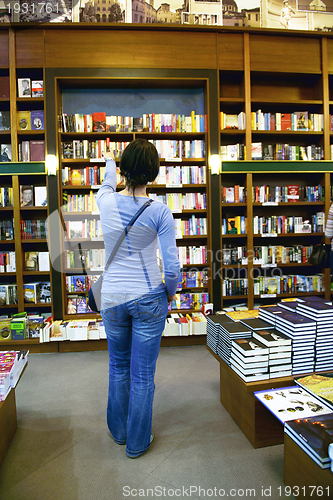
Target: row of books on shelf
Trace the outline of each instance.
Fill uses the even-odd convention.
[[[180,281],[178,286],[178,290],[185,288],[202,288],[207,287],[208,279],[208,274],[207,270],[196,271],[190,270],[192,271],[182,271],[180,277]]]
[[[44,282],[39,282],[23,283],[23,294],[25,303],[33,303],[37,304],[42,303],[51,303],[51,286],[49,281],[42,281]]]
[[[233,185],[235,186],[221,186],[222,198],[222,202],[231,203],[242,203],[247,201],[247,188],[243,186],[237,185]]]
[[[226,247],[226,246],[222,248],[222,265],[233,265],[237,264],[246,265],[251,257],[254,265],[260,265],[263,267],[275,267],[280,264],[301,263],[306,263],[313,250],[313,246],[293,245],[294,246],[272,245],[268,246],[255,246],[250,254],[246,246]]]
[[[186,314],[178,313],[173,313],[166,319],[165,328],[162,334],[164,336],[179,336],[200,335],[204,335],[206,332],[206,323],[207,321],[205,315],[201,312],[195,312],[184,315]]]
[[[179,133],[186,132],[194,133],[207,131],[207,115],[203,114],[197,114],[192,110],[190,115],[181,114],[159,113],[145,113],[140,117],[109,115],[104,112],[96,112],[89,114],[78,113],[72,114],[63,113],[61,117],[62,132],[76,132],[80,133],[99,132],[151,132],[156,133],[160,132],[165,133],[175,132]]]
[[[251,129],[254,130],[301,131],[324,131],[324,115],[321,113],[313,113],[306,111],[297,111],[290,113],[274,113],[264,112],[260,109],[251,113]]]
[[[9,207],[13,206],[13,188],[11,187],[6,187],[1,187],[0,190],[0,206],[3,207]]]
[[[13,240],[14,238],[14,221],[15,220],[12,219],[8,220],[0,220],[0,241],[9,240]]]
[[[0,273],[3,273],[16,272],[16,255],[15,251],[7,251],[5,252],[0,252]]]
[[[324,160],[324,147],[321,145],[310,145],[306,146],[285,144],[281,143],[273,144],[264,144],[261,142],[253,142],[251,145],[251,160],[262,160],[271,161],[275,160],[282,161],[288,160],[293,161],[301,160],[305,161]],[[221,161],[232,161],[247,160],[245,145],[241,143],[222,145],[220,146]],[[331,145],[331,158],[333,158],[333,145]]]
[[[18,78],[17,80],[18,92],[18,97],[20,98],[35,97],[43,97],[43,80],[35,80],[28,77],[23,77],[25,78]]]
[[[300,293],[325,292],[325,280],[323,274],[307,275],[297,274],[290,274],[292,275],[268,276],[260,276],[253,278],[253,292],[255,296],[259,296],[263,298],[267,296],[275,296],[280,294],[295,293]],[[249,290],[248,287],[249,285],[248,278],[224,278],[222,281],[222,293],[223,297],[243,295],[247,295]]]
[[[206,184],[207,180],[206,175],[206,166],[195,165],[191,166],[185,165],[178,165],[172,166],[160,165],[159,171],[158,175],[153,184],[159,184],[169,186],[181,186],[185,184]]]
[[[18,148],[18,157],[19,161],[27,162],[32,161],[36,161],[38,162],[45,161],[45,140],[24,140],[19,143]]]
[[[205,144],[205,140],[154,140],[150,139],[149,141],[154,144],[158,152],[160,158],[168,160],[178,159],[189,159],[193,158],[204,159],[206,153]]]
[[[22,240],[33,239],[46,239],[48,231],[48,219],[41,219],[35,220],[20,220],[20,232]]]
[[[251,160],[276,160],[283,161],[287,160],[296,161],[300,160],[307,161],[323,160],[325,159],[323,146],[314,144],[305,146],[299,145],[281,144],[283,143],[265,145],[261,142],[253,142],[251,145]]]
[[[99,213],[97,205],[97,192],[92,190],[87,194],[73,194],[66,192],[68,191],[63,191],[63,204],[61,208],[63,212],[90,212]]]
[[[63,142],[61,144],[61,149],[62,159],[102,159],[105,152],[112,152],[115,159],[119,159],[129,142],[118,141],[118,142],[111,141],[110,136],[105,139],[95,140],[75,140]]]
[[[27,251],[24,255],[24,271],[33,271],[46,272],[50,271],[50,257],[48,251]]]
[[[301,186],[297,184],[291,184],[284,186],[271,186],[269,185],[253,186],[252,197],[253,202],[267,203],[274,202],[272,203],[287,202],[295,202],[299,201],[314,202],[324,201],[325,197],[325,189],[323,185],[309,186]]]
[[[105,260],[105,248],[99,248],[97,249],[79,249],[65,250],[64,255],[64,264],[65,268],[70,269],[76,269],[95,270],[99,270],[103,269]]]
[[[26,110],[24,111],[17,111],[17,127],[18,131],[25,130],[44,130],[45,127],[44,122],[44,110]]]
[[[170,193],[162,194],[150,193],[149,197],[155,201],[158,201],[165,204],[173,211],[179,211],[192,209],[207,209],[207,204],[206,193],[197,193]]]
[[[197,246],[191,245],[186,246],[177,246],[178,256],[181,267],[188,265],[205,264],[207,263],[208,256],[207,247],[206,245]]]
[[[255,215],[252,222],[253,232],[254,235],[271,236],[287,234],[320,233],[324,231],[325,223],[325,212],[318,212],[315,214],[311,215],[311,221],[300,216],[273,215],[271,216],[259,216]],[[247,217],[243,216],[222,218],[222,235],[233,234],[247,234]]]
[[[324,231],[325,225],[325,212],[318,212],[315,214],[311,215],[311,221],[300,216],[287,216],[283,215],[261,216],[253,216],[253,233],[262,235],[265,234],[273,235],[271,234],[306,233],[319,233]]]
[[[102,240],[103,238],[101,225],[101,221],[98,219],[87,219],[82,220],[70,220],[65,222],[66,229],[65,232],[65,237],[68,239],[75,239],[88,238]]]
[[[85,185],[100,186],[104,180],[105,174],[105,166],[99,166],[95,165],[93,166],[89,166],[82,168],[76,168],[65,166],[62,169],[62,185],[72,185],[76,186]]]
[[[282,131],[324,131],[324,119],[322,113],[312,113],[308,111],[297,111],[290,113],[284,113],[278,112],[274,113],[264,112],[260,109],[259,110],[251,112],[251,130]],[[220,126],[221,130],[231,129],[240,130],[245,130],[246,126],[246,116],[244,111],[237,114],[227,113],[220,111]],[[332,125],[331,114],[330,117],[330,130],[332,130]]]
[[[15,388],[17,383],[24,368],[27,363],[29,350],[23,350],[21,351],[0,351],[0,402],[5,400],[9,393],[12,388]]]
[[[194,236],[207,235],[207,218],[198,218],[193,215],[188,219],[184,220],[180,219],[174,219],[175,227],[175,231],[176,239],[180,239],[184,236]]]

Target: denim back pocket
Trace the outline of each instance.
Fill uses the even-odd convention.
[[[148,323],[153,323],[165,318],[162,317],[162,301],[161,297],[155,298],[147,298],[140,301],[135,301],[135,305],[137,317],[140,321]]]
[[[106,320],[112,322],[117,322],[118,320],[117,307],[117,303],[113,301],[107,301],[106,306],[107,306],[103,311],[103,315]]]

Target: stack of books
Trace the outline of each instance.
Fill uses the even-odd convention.
[[[278,319],[276,323],[276,329],[292,339],[292,375],[310,372],[314,371],[315,350],[316,330],[316,323],[315,321],[297,313],[288,312],[280,308],[282,313],[278,315]]]
[[[275,327],[276,326],[277,318],[282,312],[281,308],[276,305],[271,305],[269,306],[263,306],[259,307],[259,318],[269,323]]]
[[[297,312],[302,315],[315,321],[316,323],[315,357],[315,370],[316,372],[328,370],[333,370],[333,306],[328,304],[324,299],[319,300],[297,302]]]
[[[274,327],[272,324],[259,318],[252,317],[254,318],[248,318],[242,319],[240,320],[242,324],[243,324],[252,330],[252,332],[257,330],[268,329],[273,329]]]
[[[252,331],[246,326],[239,322],[234,321],[229,323],[220,324],[219,337],[217,349],[217,353],[230,367],[231,363],[231,355],[232,341],[236,339],[241,339],[250,338],[252,335]]]
[[[253,331],[253,337],[258,340],[269,349],[269,361],[268,365],[269,373],[269,378],[273,378],[289,376],[292,374],[292,342],[290,338],[273,328],[267,328],[265,329]]]
[[[329,456],[329,447],[333,440],[333,413],[327,413],[329,414],[318,416],[313,416],[309,418],[305,418],[289,421],[285,425],[285,433],[296,443],[323,469],[330,468],[331,466],[331,459]]]
[[[15,388],[20,376],[27,361],[28,351],[26,350],[24,351],[0,351],[0,401],[4,401],[12,388]]]
[[[269,378],[268,366],[269,360],[269,348],[251,336],[250,338],[240,338],[232,341],[231,356],[231,367],[244,381],[249,382],[267,379]]]
[[[234,320],[233,320],[225,314],[218,315],[207,315],[206,332],[207,336],[206,338],[207,346],[216,354],[218,354],[218,347],[220,327],[221,324],[234,323]]]

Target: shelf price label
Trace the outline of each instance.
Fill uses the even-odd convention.
[[[262,264],[261,267],[262,268],[276,268],[277,266],[277,264],[275,263],[270,263],[266,264]]]
[[[271,293],[273,294],[260,294],[260,298],[276,298],[277,296],[277,294],[275,293]]]
[[[262,206],[277,206],[280,204],[277,202],[264,202],[263,201]]]
[[[181,184],[166,184],[166,188],[181,188],[184,186]]]
[[[277,237],[277,233],[263,233],[262,232],[261,237]]]

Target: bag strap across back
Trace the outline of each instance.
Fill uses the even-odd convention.
[[[110,255],[104,268],[103,274],[104,273],[105,273],[110,265],[114,257],[122,242],[134,224],[137,219],[147,207],[151,204],[153,200],[150,199],[145,202],[136,213],[132,218],[120,236],[113,249]]]

